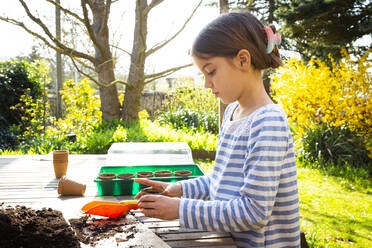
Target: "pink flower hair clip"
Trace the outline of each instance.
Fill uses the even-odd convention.
[[[271,27],[267,26],[264,27],[267,36],[268,42],[267,49],[267,53],[269,54],[273,51],[274,47],[280,45],[281,41],[281,35],[277,33],[274,34],[274,33]]]

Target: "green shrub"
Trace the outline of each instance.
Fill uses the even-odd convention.
[[[127,141],[130,142],[147,142],[149,141],[146,132],[140,124],[140,121],[136,121],[129,123],[127,126]]]
[[[24,123],[21,118],[22,113],[16,109],[9,109],[14,106],[20,103],[20,97],[25,93],[26,89],[30,89],[30,95],[35,99],[41,96],[41,88],[39,82],[40,81],[36,74],[37,74],[33,68],[33,65],[23,61],[12,61],[8,62],[0,62],[0,115],[4,120],[6,124],[11,125],[16,125]]]
[[[87,134],[77,141],[82,140],[79,142],[80,148],[80,152],[90,154],[106,154],[113,142],[123,142],[127,141],[127,131],[123,124],[122,120],[112,120],[108,121],[103,121],[88,134]]]
[[[301,152],[305,159],[313,162],[315,161],[319,161],[323,164],[330,163],[337,165],[349,164],[356,167],[370,165],[372,160],[368,157],[368,153],[363,138],[358,136],[352,132],[345,126],[337,127],[328,127],[323,125],[307,131],[302,139],[303,149]]]
[[[26,89],[24,93],[20,98],[20,102],[19,106],[15,107],[11,107],[11,109],[17,109],[22,113],[22,117],[21,117],[25,124],[22,126],[18,125],[16,129],[20,141],[31,140],[35,137],[39,137],[45,134],[46,127],[52,123],[53,123],[54,119],[51,115],[51,109],[50,105],[47,101],[46,97],[48,93],[48,87],[50,80],[48,76],[49,72],[49,67],[43,61],[39,61],[33,64],[33,68],[37,71],[38,77],[40,80],[40,84],[43,88],[43,96],[36,99],[32,96],[32,92],[30,89]]]
[[[163,124],[163,125],[157,122],[153,122],[149,120],[139,120],[140,128],[146,137],[145,141],[154,142],[187,142],[191,149],[208,150],[216,150],[218,135],[203,131],[198,131],[187,129],[180,130],[174,129],[171,125]]]
[[[43,79],[40,63],[40,61],[34,63],[30,63],[23,61],[11,61],[9,62],[0,62],[0,130],[1,128],[0,137],[0,149],[15,148],[18,143],[17,135],[22,135],[26,128],[30,124],[30,120],[26,117],[28,112],[33,106],[23,106],[22,98],[26,93],[31,99],[35,100],[39,99],[42,93]],[[15,133],[12,131],[18,131]]]
[[[199,110],[181,109],[174,112],[161,112],[157,119],[161,124],[168,124],[172,125],[175,129],[183,129],[204,130],[216,134],[217,134],[219,130],[218,125],[218,116],[215,112],[207,113]]]
[[[191,149],[208,150],[215,150],[217,142],[217,135],[209,132],[187,129],[178,130],[167,124],[163,124],[147,119],[142,119],[138,121],[126,123],[120,120],[103,121],[98,125],[92,128],[91,131],[84,133],[77,133],[75,142],[71,142],[66,135],[59,133],[45,134],[22,142],[18,151],[13,152],[7,149],[0,150],[0,154],[46,154],[56,149],[65,149],[69,150],[71,154],[106,154],[110,146],[115,142],[185,142],[189,145]]]
[[[0,151],[2,150],[11,149],[15,149],[18,142],[17,140],[17,136],[12,133],[7,126],[2,128],[0,128]]]
[[[85,142],[84,149],[84,153],[91,154],[105,154],[113,142],[112,137],[115,131],[115,129],[109,129],[105,130],[102,130],[94,131],[89,135],[87,135],[84,139],[84,144]]]
[[[84,141],[82,136],[78,136],[74,142],[70,141],[68,136],[60,134],[44,134],[46,135],[41,135],[33,137],[20,142],[20,144],[18,147],[18,151],[24,154],[47,154],[55,150],[68,150],[72,153],[78,154],[84,152],[83,147],[84,149]]]
[[[38,136],[33,138],[31,143],[30,141],[26,149],[26,146],[20,146],[22,147],[20,148],[29,154],[47,154],[53,151],[54,150],[63,150],[68,149],[69,151],[68,143],[67,139],[62,136],[58,135],[54,136],[49,136],[45,135],[43,136]]]
[[[122,120],[116,119],[111,119],[113,120],[105,121],[104,120],[101,122],[96,126],[93,129],[94,132],[103,131],[110,129],[115,129],[119,126],[125,126],[125,124]]]
[[[218,114],[218,99],[212,94],[210,90],[204,88],[204,87],[192,85],[191,84],[187,87],[178,88],[175,93],[168,93],[168,100],[166,104],[168,112],[174,112],[180,109],[187,109],[195,111],[203,111],[207,113],[213,113]]]
[[[168,94],[166,105],[167,106],[166,110],[158,113],[157,120],[163,124],[167,123],[178,129],[182,129],[184,128],[198,130],[202,131],[203,130],[218,134],[218,99],[207,89],[191,84],[187,87],[183,87],[179,88],[174,92]]]

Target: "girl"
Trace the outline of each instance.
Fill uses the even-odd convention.
[[[300,247],[299,207],[295,155],[290,131],[285,114],[281,107],[273,103],[263,87],[262,70],[276,68],[281,65],[277,46],[280,42],[280,37],[273,28],[264,26],[250,13],[230,13],[219,17],[202,30],[193,44],[192,51],[193,60],[205,77],[205,87],[210,89],[222,102],[227,104],[219,137],[215,162],[212,174],[195,179],[171,183],[157,182],[144,179],[135,179],[136,182],[165,190],[163,195],[137,195],[142,212],[147,216],[165,219],[180,219],[181,226],[188,228],[230,232],[238,247]]]

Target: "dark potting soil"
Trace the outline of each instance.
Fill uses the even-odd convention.
[[[40,210],[35,210],[24,206],[6,207],[2,207],[3,204],[0,203],[0,247],[5,248],[12,248],[21,247],[26,248],[57,247],[80,247],[80,244],[74,232],[64,218],[61,212],[50,208],[44,208]]]
[[[126,242],[130,239],[134,238],[135,233],[138,231],[135,226],[138,222],[131,213],[121,218],[116,219],[96,218],[87,215],[77,219],[70,219],[68,224],[60,211],[49,208],[44,208],[40,210],[31,209],[25,206],[6,207],[0,202],[0,248],[60,248],[71,248],[80,247],[80,242],[94,247],[96,243],[120,233],[120,238],[115,239],[116,243]]]
[[[98,241],[114,236],[119,233],[124,234],[119,238],[115,238],[117,243],[125,242],[134,237],[135,233],[138,231],[135,226],[137,221],[136,220],[130,212],[129,214],[124,217],[115,219],[100,218],[96,218],[89,216],[84,216],[80,218],[76,219],[68,219],[75,232],[80,242],[91,246],[95,246]]]

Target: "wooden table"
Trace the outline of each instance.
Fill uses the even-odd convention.
[[[96,177],[100,167],[106,163],[106,155],[70,155],[67,177],[87,185],[86,193],[84,197],[63,197],[58,195],[57,191],[58,179],[55,178],[52,161],[52,154],[48,155],[0,156],[0,202],[4,202],[7,205],[14,205],[18,204],[36,208],[49,207],[60,210],[64,215],[66,219],[75,218],[81,216],[80,209],[84,204],[90,201],[95,200],[120,201],[133,198],[130,196],[98,196],[96,185],[93,180]],[[146,217],[139,212],[135,212],[135,218],[140,221],[140,228],[141,232],[136,233],[135,237],[126,243],[120,243],[118,247],[126,247],[139,245],[143,247],[228,247],[236,247],[230,235],[226,233],[206,232],[196,230],[180,228],[179,221],[165,221],[158,219]]]

